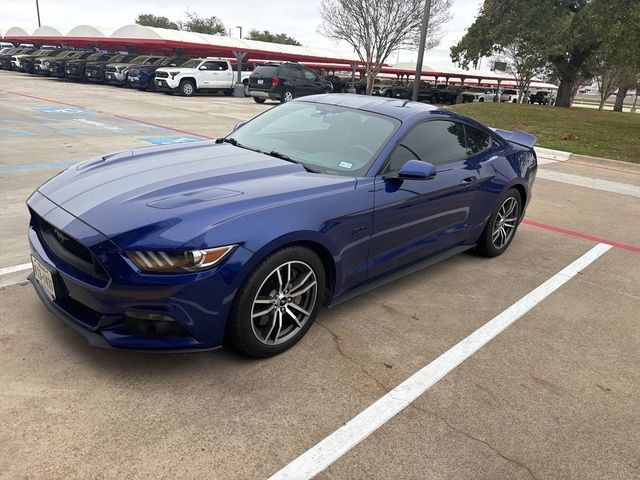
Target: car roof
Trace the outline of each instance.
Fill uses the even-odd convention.
[[[368,111],[393,117],[401,121],[417,114],[426,113],[441,113],[449,116],[453,115],[458,116],[449,110],[443,110],[428,104],[384,97],[380,97],[352,94],[322,94],[296,99],[295,102],[309,102],[340,106]]]

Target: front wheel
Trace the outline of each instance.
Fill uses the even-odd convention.
[[[196,88],[195,83],[191,80],[183,80],[180,82],[179,89],[181,95],[186,96],[193,96],[196,90]]]
[[[476,245],[476,251],[479,255],[487,257],[494,257],[500,255],[508,248],[514,237],[519,223],[522,210],[522,199],[520,193],[515,189],[510,189],[503,196],[491,216]]]
[[[254,101],[259,104],[264,104],[266,100],[265,98],[253,97]]]
[[[244,85],[244,96],[246,97],[250,96],[250,89],[249,84],[248,82],[244,82],[243,87]]]
[[[266,357],[275,355],[289,349],[304,336],[311,326],[323,301],[325,278],[324,268],[321,260],[312,250],[299,246],[290,246],[277,251],[263,260],[248,277],[238,291],[231,310],[226,331],[226,342],[237,350],[252,357]]]

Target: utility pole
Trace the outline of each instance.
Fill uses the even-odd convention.
[[[239,29],[239,38],[242,39],[242,26],[237,26],[235,27]]]
[[[36,0],[37,17],[38,21],[38,25],[39,29],[41,27],[40,14],[39,9],[39,5],[38,0]]]
[[[425,9],[422,23],[418,55],[416,66],[416,70],[414,78],[414,83],[412,95],[412,101],[418,101],[418,96],[420,84],[420,78],[422,69],[424,52],[426,44],[426,40],[431,7],[431,0],[425,0]]]

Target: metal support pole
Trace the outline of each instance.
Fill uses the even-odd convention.
[[[245,62],[248,56],[246,52],[233,51],[234,56],[237,61],[237,74],[236,81],[234,87],[234,91],[233,96],[238,97],[245,97],[245,86],[242,81],[242,68],[243,62]]]
[[[351,84],[348,90],[348,93],[356,93],[355,82],[356,65],[354,62],[350,64],[352,72],[351,79]]]
[[[418,54],[412,96],[412,101],[417,101],[419,93],[421,71],[422,71],[424,51],[426,46],[426,40],[431,7],[431,0],[425,0],[425,9],[422,23]]]
[[[38,21],[38,26],[40,29],[41,25],[40,15],[39,8],[39,4],[38,0],[36,0],[37,17]]]
[[[638,94],[640,93],[638,90],[638,88],[636,88],[636,92],[634,101],[633,105],[630,110],[630,113],[635,113],[636,111],[636,106],[638,98]]]

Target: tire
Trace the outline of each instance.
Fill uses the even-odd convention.
[[[482,97],[477,101],[480,103],[484,103],[485,99],[484,101],[484,97]]]
[[[244,96],[246,97],[250,96],[250,91],[249,84],[246,80],[244,83],[243,81],[244,91]]]
[[[311,250],[301,246],[290,246],[276,251],[261,261],[247,278],[239,289],[232,305],[225,333],[225,343],[242,353],[251,357],[262,358],[278,354],[290,348],[304,336],[311,326],[323,302],[325,286],[325,274],[322,260]]]
[[[256,103],[260,104],[264,104],[266,100],[265,98],[253,97],[253,99]]]
[[[432,95],[431,99],[431,103],[433,104],[437,104],[439,99],[438,100],[438,95],[434,94],[435,95]]]
[[[475,251],[478,255],[486,257],[495,257],[500,255],[506,251],[514,237],[522,215],[522,199],[520,193],[514,187],[505,193],[500,199],[495,208],[476,244]],[[504,231],[504,235],[500,233],[500,229]],[[504,221],[505,215],[505,209],[507,222]],[[509,210],[511,205],[513,205],[513,210]],[[508,225],[513,225],[511,227],[504,228]]]
[[[196,91],[196,86],[193,80],[182,80],[179,85],[179,90],[181,95],[184,96],[193,96]]]
[[[284,89],[281,96],[281,103],[287,103],[294,99],[295,97],[293,93],[290,89]]]
[[[517,99],[513,99],[512,102],[513,103],[517,103]]]

